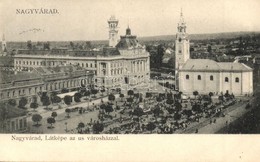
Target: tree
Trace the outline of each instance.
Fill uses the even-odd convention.
[[[151,98],[152,96],[153,95],[149,92],[146,93],[146,98]]]
[[[147,130],[150,131],[151,131],[151,134],[152,132],[156,127],[156,125],[154,123],[150,122],[149,122],[146,127],[147,127]]]
[[[230,96],[229,92],[227,90],[225,94],[224,93],[225,98],[229,98]]]
[[[30,107],[34,109],[35,112],[36,108],[38,108],[38,103],[34,102],[33,101],[30,105]]]
[[[22,97],[19,102],[19,106],[17,107],[21,108],[25,108],[25,104],[26,105],[28,101],[27,98],[23,97]]]
[[[198,91],[194,91],[193,94],[197,100],[198,93],[199,95]]]
[[[82,96],[81,93],[75,93],[74,97],[74,101],[77,102],[81,102],[81,100],[80,100]]]
[[[103,88],[99,91],[102,93],[102,97],[104,92],[105,92],[105,88]]]
[[[131,97],[134,95],[134,91],[132,90],[128,90],[127,94]]]
[[[134,115],[139,117],[143,115],[144,113],[142,108],[138,107],[139,108],[134,109],[133,114]]]
[[[28,42],[27,40],[27,48],[31,50],[32,48],[32,43],[30,39]]]
[[[91,92],[94,96],[92,97],[96,98],[96,96],[95,96],[98,92],[98,90],[93,88],[92,90],[91,88]]]
[[[166,97],[167,95],[167,99],[172,99],[173,98],[173,94],[171,93],[167,93]]]
[[[105,108],[106,113],[108,114],[112,112],[113,112],[113,108],[112,105],[107,105]]]
[[[174,120],[180,120],[181,118],[181,114],[177,112],[177,113],[174,114]]]
[[[84,96],[90,96],[91,93],[88,89],[84,94]]]
[[[51,104],[50,99],[47,95],[48,94],[43,94],[41,97],[41,102],[44,104],[42,105],[47,107],[46,108]]]
[[[78,127],[78,132],[80,133],[84,132],[82,130],[85,126],[86,125],[82,122],[78,123],[77,129]]]
[[[93,124],[93,132],[94,134],[98,134],[104,130],[104,125],[102,123],[96,122],[98,123]]]
[[[133,98],[127,98],[127,102],[132,103],[133,102]]]
[[[51,125],[50,128],[53,128],[53,124],[56,122],[54,118],[52,117],[48,117],[47,119],[47,123]]]
[[[70,42],[70,45],[72,49],[76,48],[74,47],[74,43],[72,42]]]
[[[174,100],[172,99],[167,99],[166,102],[167,104],[172,105],[174,102]]]
[[[182,108],[182,104],[181,103],[177,101],[178,102],[174,102],[176,103],[174,104],[177,112],[181,110]]]
[[[218,98],[218,99],[220,102],[224,102],[224,96],[222,95],[221,94]]]
[[[52,112],[51,116],[55,119],[57,116],[57,112]]]
[[[161,107],[157,106],[156,107],[153,111],[155,117],[157,117],[162,113],[164,112],[159,108]]]
[[[47,40],[47,42],[43,44],[43,49],[46,50],[44,49],[50,50],[50,44]]]
[[[70,91],[66,88],[63,88],[61,91],[61,93],[68,93]]]
[[[172,114],[176,111],[172,108],[167,108],[167,110],[169,114]]]
[[[64,102],[66,105],[70,105],[72,101],[72,97],[68,95],[67,94],[64,98]]]
[[[39,126],[38,122],[39,123],[42,119],[42,116],[39,114],[34,114],[32,117],[32,121],[37,123],[36,124],[35,126]]]
[[[197,113],[201,113],[202,111],[201,106],[198,104],[194,104],[192,107],[192,111],[196,112]]]
[[[55,94],[56,95],[53,95],[51,99],[52,101],[52,103],[60,103],[61,102],[61,98]]]
[[[69,119],[71,110],[68,108],[66,109],[65,110],[66,114],[67,112],[67,116]]]
[[[164,100],[160,97],[157,97],[156,100],[158,102],[162,102]]]
[[[9,99],[8,102],[8,104],[12,106],[16,106],[16,100],[14,99]]]
[[[111,102],[115,100],[115,96],[112,94],[111,93],[108,97],[108,100]]]
[[[121,98],[121,101],[123,101],[124,96],[125,95],[121,93],[119,97]]]
[[[105,104],[101,104],[100,107],[100,109],[104,110],[106,107],[106,105]]]
[[[87,49],[91,49],[92,47],[92,45],[90,41],[86,41],[85,48]]]
[[[211,104],[212,100],[213,92],[209,92],[210,102]]]

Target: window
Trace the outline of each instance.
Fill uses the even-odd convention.
[[[201,75],[198,75],[198,80],[201,80]]]
[[[92,62],[90,65],[91,69],[92,67]]]
[[[23,119],[24,123],[24,127],[26,128],[27,127],[27,123],[26,118]]]
[[[88,67],[88,63],[86,63],[86,67]]]
[[[189,75],[186,75],[186,79],[189,80]]]
[[[235,82],[239,83],[237,82],[239,82],[239,78],[237,76],[235,79]]]
[[[84,67],[84,63],[82,63],[82,67]]]
[[[213,76],[211,74],[210,79],[212,82],[213,80]]]
[[[229,82],[229,81],[228,77],[225,77],[225,82]]]
[[[19,121],[19,129],[20,129],[24,128],[22,126],[23,123],[21,118]]]

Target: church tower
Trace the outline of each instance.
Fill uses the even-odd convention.
[[[7,52],[7,50],[5,38],[4,34],[3,33],[2,42],[2,55],[4,55],[5,56]]]
[[[176,84],[176,88],[178,88],[178,70],[182,68],[182,67],[185,63],[190,57],[190,47],[188,35],[186,32],[186,23],[185,23],[182,11],[181,9],[180,19],[178,24],[176,37],[175,44],[175,74]]]
[[[111,16],[109,20],[108,19],[109,31],[109,47],[115,47],[117,45],[118,41],[118,20],[114,17],[116,16]]]

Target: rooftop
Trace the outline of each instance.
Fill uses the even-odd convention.
[[[240,63],[226,62],[217,62],[213,60],[207,59],[189,59],[184,65],[180,71],[252,71],[252,69],[244,64]]]
[[[26,111],[22,109],[16,108],[9,105],[8,105],[7,109],[5,105],[6,104],[0,103],[0,112],[1,116],[0,117],[1,119],[5,118],[7,119],[14,118],[22,116],[25,116],[26,115]],[[6,116],[2,116],[4,115],[5,112],[6,114]]]

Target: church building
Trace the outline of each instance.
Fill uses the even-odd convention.
[[[209,94],[210,91],[216,94],[224,93],[228,92],[229,94],[233,93],[235,95],[244,95],[253,93],[253,70],[249,67],[242,63],[224,62],[218,62],[208,59],[190,59],[189,42],[189,38],[186,32],[186,24],[184,20],[182,12],[181,13],[180,21],[177,27],[178,31],[176,35],[175,48],[175,65],[176,87],[177,89],[185,94],[191,94],[195,91],[197,91],[201,94]]]

